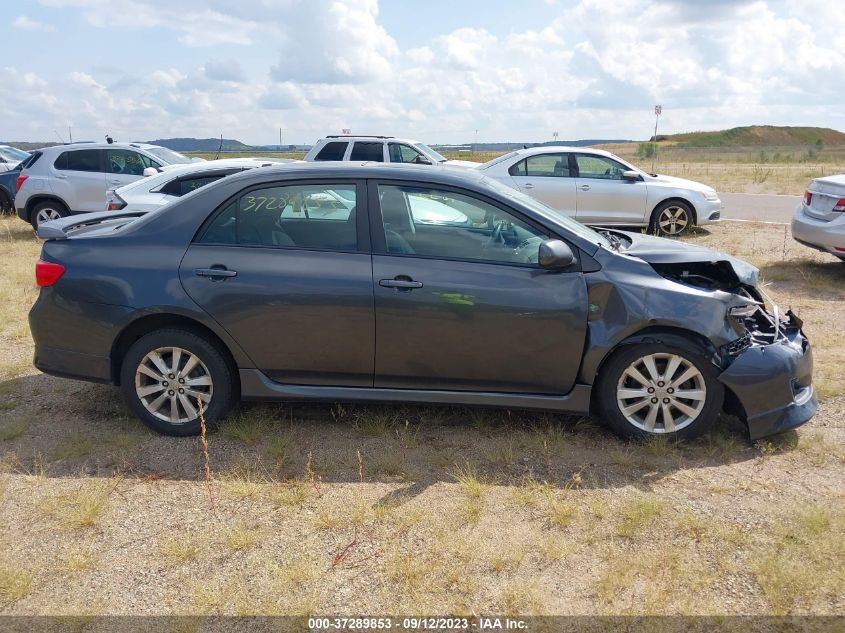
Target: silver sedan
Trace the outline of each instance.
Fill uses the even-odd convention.
[[[816,179],[810,183],[802,201],[796,209],[792,222],[792,233],[795,240],[818,250],[828,252],[845,261],[845,174]]]
[[[549,146],[518,150],[492,160],[477,168],[489,176],[527,194],[585,224],[604,226],[631,226],[646,227],[661,235],[679,235],[694,225],[703,225],[719,220],[723,205],[714,189],[700,183],[675,177],[646,173],[609,152],[581,147]]]

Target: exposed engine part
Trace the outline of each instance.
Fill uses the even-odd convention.
[[[667,279],[688,285],[709,290],[722,290],[728,292],[736,292],[741,283],[729,261],[716,261],[714,262],[651,263],[651,266],[656,272]]]

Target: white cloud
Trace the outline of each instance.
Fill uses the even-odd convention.
[[[18,15],[12,23],[13,27],[20,30],[33,31],[50,32],[55,31],[55,27],[51,25],[45,24],[30,18],[25,15]]]
[[[167,3],[155,0],[38,0],[42,6],[78,13],[91,27],[138,37],[151,44],[143,60],[129,68],[105,66],[100,58],[68,68],[55,55],[29,67],[27,58],[0,73],[0,100],[4,105],[4,119],[12,128],[41,130],[33,138],[47,138],[70,117],[94,139],[107,130],[123,138],[218,135],[220,131],[248,142],[274,142],[281,126],[288,141],[305,142],[350,126],[356,131],[406,135],[433,142],[468,142],[478,128],[480,140],[547,140],[555,130],[564,138],[596,137],[643,138],[652,130],[651,106],[659,102],[665,106],[661,127],[666,131],[721,127],[755,122],[845,126],[837,77],[845,75],[845,53],[837,44],[845,14],[845,3],[814,0],[799,5],[785,0],[713,0],[703,12],[700,0],[580,0],[574,7],[555,2],[556,19],[523,30],[485,21],[485,28],[468,26],[445,33],[428,24],[428,36],[403,46],[381,23],[376,0],[189,0]],[[157,56],[157,40],[186,55]],[[413,5],[407,6],[408,20],[414,20]],[[215,58],[200,49],[207,47],[214,47]]]

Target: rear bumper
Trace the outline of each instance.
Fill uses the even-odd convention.
[[[791,225],[792,235],[795,240],[809,247],[845,258],[845,213],[841,219],[826,221],[810,217],[804,212],[803,203],[796,209]]]
[[[106,356],[101,356],[63,349],[40,346],[36,346],[34,357],[34,366],[43,373],[56,376],[95,382],[112,383],[110,358]]]
[[[812,385],[813,358],[810,344],[799,329],[791,327],[782,338],[775,343],[767,345],[753,345],[740,354],[726,370],[719,376],[719,380],[735,395],[742,407],[750,438],[754,440],[794,428],[808,421],[815,415],[818,404]]]

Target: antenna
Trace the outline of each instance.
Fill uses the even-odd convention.
[[[220,138],[220,142],[217,153],[215,157],[216,161],[219,157],[222,150],[223,142],[223,135],[221,131]]]
[[[71,126],[70,125],[68,126],[69,140],[71,144],[73,143],[72,132]]]

